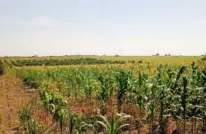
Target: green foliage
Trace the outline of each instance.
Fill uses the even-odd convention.
[[[202,56],[201,60],[206,61],[206,54]]]
[[[116,78],[117,83],[118,87],[117,95],[118,107],[118,112],[121,112],[121,107],[124,101],[125,93],[128,91],[129,87],[129,81],[130,81],[132,76],[130,71],[125,71],[121,70],[121,71],[117,73]]]
[[[107,60],[103,60],[92,58],[69,58],[67,59],[40,59],[38,60],[34,59],[28,60],[30,59],[24,60],[12,60],[12,64],[15,66],[43,66],[41,65],[48,66],[65,65],[75,65],[84,64],[82,65],[91,64],[123,64],[127,62],[123,61],[119,61],[115,60],[116,61]]]
[[[92,124],[89,124],[83,121],[85,120],[81,115],[77,115],[70,112],[69,115],[69,134],[81,134],[85,133],[87,129],[91,129],[95,131],[93,132],[96,132],[96,130]]]
[[[4,72],[5,71],[5,67],[2,59],[0,59],[0,74],[1,76]]]
[[[193,62],[191,66],[187,65],[181,66],[159,65],[156,69],[152,63],[146,65],[142,64],[137,66],[132,65],[127,67],[125,66],[111,66],[105,65],[104,67],[100,66],[79,66],[64,68],[55,68],[50,70],[44,69],[40,70],[36,69],[23,69],[17,68],[16,71],[23,79],[25,83],[38,88],[43,83],[55,83],[58,90],[52,91],[47,89],[41,91],[41,97],[47,110],[51,113],[56,121],[61,124],[64,124],[65,120],[69,119],[72,127],[72,124],[77,124],[81,127],[81,123],[84,120],[78,121],[77,116],[70,115],[66,105],[64,96],[67,91],[69,97],[81,97],[85,94],[86,99],[90,99],[95,96],[101,103],[101,107],[104,109],[110,99],[117,97],[117,103],[118,111],[121,111],[123,104],[131,103],[136,105],[138,109],[138,116],[144,117],[146,114],[152,126],[157,120],[159,123],[160,133],[165,133],[166,126],[168,117],[171,117],[177,121],[181,120],[185,121],[192,118],[201,118],[206,121],[206,101],[205,97],[206,91],[206,73],[204,64],[202,62],[197,64]],[[138,118],[138,128],[141,128],[143,119]],[[108,118],[109,122],[103,121],[103,123],[107,125],[111,123]],[[79,129],[79,134],[81,129],[76,127],[75,130]],[[106,111],[101,113],[105,115]],[[73,129],[71,133],[75,133]],[[114,124],[114,120],[112,124]]]
[[[52,91],[48,89],[45,89],[40,91],[41,100],[43,101],[44,106],[48,112],[52,114],[54,120],[60,124],[60,125],[61,133],[63,129],[63,125],[66,120],[68,117],[68,104],[65,98],[58,93],[52,92]]]
[[[109,76],[105,74],[104,76],[102,75],[99,76],[98,79],[100,82],[100,90],[97,97],[101,102],[101,107],[102,111],[101,109],[103,115],[106,114],[106,104],[111,96],[113,95],[113,81]]]
[[[32,118],[32,114],[31,107],[30,109],[27,105],[25,106],[24,106],[22,111],[19,111],[19,118],[21,125],[21,129],[22,127],[23,131],[29,134],[35,134],[42,133],[43,131],[43,125],[44,124],[40,123],[34,119]]]
[[[116,120],[115,117],[111,117],[113,118],[110,120],[105,116],[99,115],[101,116],[99,116],[101,120],[96,122],[98,123],[96,124],[102,125],[100,126],[104,127],[105,131],[104,129],[104,133],[109,134],[118,134],[122,132],[120,131],[124,128],[129,126],[130,124],[125,123],[125,120],[131,117],[131,116],[121,113],[116,115],[118,117]]]
[[[89,75],[85,81],[85,90],[84,90],[86,97],[87,98],[91,100],[94,87],[92,83],[92,81],[90,77]]]

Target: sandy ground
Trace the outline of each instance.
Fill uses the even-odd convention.
[[[20,81],[10,76],[5,75],[0,77],[0,134],[3,133],[3,134],[10,133],[14,133],[15,129],[17,129],[19,125],[18,116],[18,111],[27,103],[30,98],[32,94],[26,91],[23,87]]]

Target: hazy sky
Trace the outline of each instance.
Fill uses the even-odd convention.
[[[103,54],[112,55],[116,54],[125,55],[150,55],[158,52],[161,54],[169,53],[173,54],[196,55],[204,54],[206,51],[206,0],[0,0],[0,55],[43,55],[88,54]]]

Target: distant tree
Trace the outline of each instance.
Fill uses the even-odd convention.
[[[203,54],[201,60],[206,61],[206,54],[204,56]]]
[[[171,56],[171,54],[165,54],[165,56]]]
[[[160,54],[158,53],[154,56],[160,56]]]
[[[38,55],[34,55],[31,57],[38,57]]]

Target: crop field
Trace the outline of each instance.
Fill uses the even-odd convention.
[[[41,57],[33,56],[35,57],[5,57],[1,59],[0,66],[0,84],[0,133],[18,133],[39,134],[43,133],[78,134],[99,134],[97,133],[111,134],[202,134],[206,133],[206,64],[205,57],[197,56],[81,56]]]

